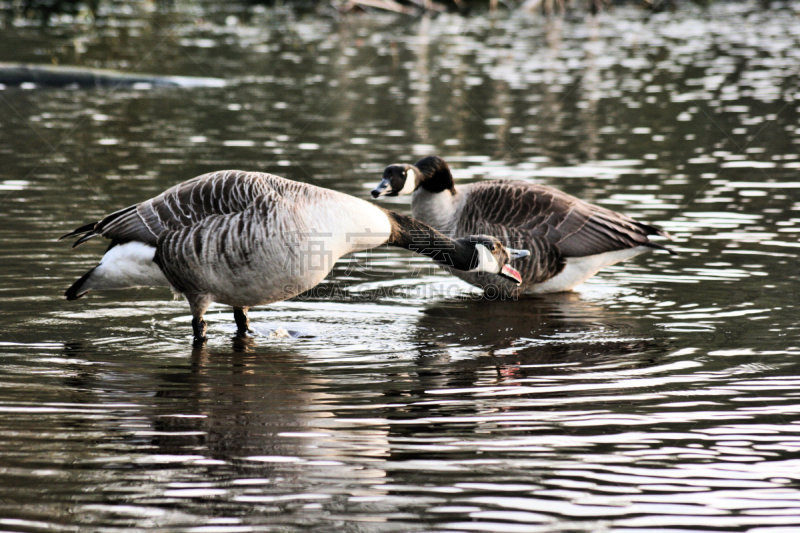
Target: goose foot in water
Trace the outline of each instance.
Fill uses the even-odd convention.
[[[206,295],[196,294],[186,294],[189,303],[193,318],[192,322],[193,334],[193,342],[195,346],[205,343],[207,339],[206,334],[207,328],[207,324],[204,319],[204,315],[211,303],[211,299]]]
[[[207,328],[207,323],[201,318],[194,317],[192,321],[193,335],[194,338],[193,341],[195,345],[204,344],[207,340],[206,334]]]
[[[238,307],[234,307],[234,317],[237,327],[237,336],[245,337],[252,332],[247,314],[249,308],[245,307],[240,308]]]

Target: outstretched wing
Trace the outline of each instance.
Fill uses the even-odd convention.
[[[460,235],[483,233],[503,237],[503,228],[514,228],[514,235],[507,235],[523,242],[508,242],[508,246],[526,248],[539,246],[544,243],[557,248],[563,258],[587,256],[644,245],[652,248],[669,249],[648,239],[650,235],[668,236],[665,232],[655,227],[638,222],[622,214],[586,202],[551,187],[518,181],[494,180],[486,183],[476,183],[464,188],[466,196],[457,225],[457,231]]]
[[[232,214],[244,211],[260,197],[270,191],[279,193],[296,188],[297,183],[269,174],[231,170],[215,172],[199,176],[174,186],[155,197],[112,213],[101,220],[81,226],[60,238],[79,237],[72,246],[76,246],[95,236],[100,235],[112,239],[112,244],[138,241],[155,246],[160,235],[166,231],[190,226],[210,216]]]

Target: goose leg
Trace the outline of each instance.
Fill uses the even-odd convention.
[[[207,328],[207,324],[203,318],[193,317],[192,321],[193,335],[193,342],[196,344],[204,344],[207,340],[206,334]]]
[[[234,307],[234,317],[237,327],[237,335],[242,336],[246,336],[251,330],[249,326],[249,319],[247,315],[249,308],[245,307]]]
[[[206,295],[187,295],[187,299],[189,303],[192,314],[193,341],[195,345],[199,345],[205,343],[207,339],[206,335],[207,325],[203,317],[211,302],[211,301]]]

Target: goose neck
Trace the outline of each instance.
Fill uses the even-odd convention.
[[[446,233],[451,233],[454,228],[451,227],[456,209],[456,198],[454,193],[449,190],[433,193],[421,188],[416,190],[412,198],[412,213],[414,217]]]
[[[474,250],[462,242],[454,240],[430,226],[416,219],[390,211],[386,211],[392,227],[391,234],[387,244],[392,246],[401,247],[429,257],[440,264],[460,270],[468,270],[473,267],[473,260]]]

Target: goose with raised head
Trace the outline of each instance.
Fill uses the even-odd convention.
[[[514,180],[491,180],[456,186],[449,165],[439,156],[428,156],[413,164],[393,164],[385,168],[381,182],[372,192],[373,197],[412,194],[412,216],[451,237],[475,233],[486,233],[496,236],[507,246],[515,246],[530,250],[531,254],[517,265],[523,279],[522,284],[512,284],[474,272],[452,271],[456,276],[487,290],[490,285],[507,294],[532,294],[568,291],[586,280],[603,268],[653,249],[672,250],[649,239],[652,235],[670,237],[663,230],[637,221],[625,215],[589,203],[549,186]]]
[[[248,308],[290,298],[319,284],[342,255],[387,244],[412,250],[454,269],[482,272],[520,283],[520,275],[508,262],[527,255],[527,251],[508,249],[492,236],[480,235],[452,240],[425,224],[342,193],[264,173],[231,170],[205,174],[179,184],[150,199],[115,212],[98,221],[81,226],[60,238],[76,237],[73,247],[99,235],[112,240],[99,264],[84,274],[64,294],[69,301],[79,298],[91,290],[165,285],[186,297],[191,308],[194,340],[201,343],[206,337],[206,324],[203,317],[212,301],[232,306],[239,335],[249,331]]]

